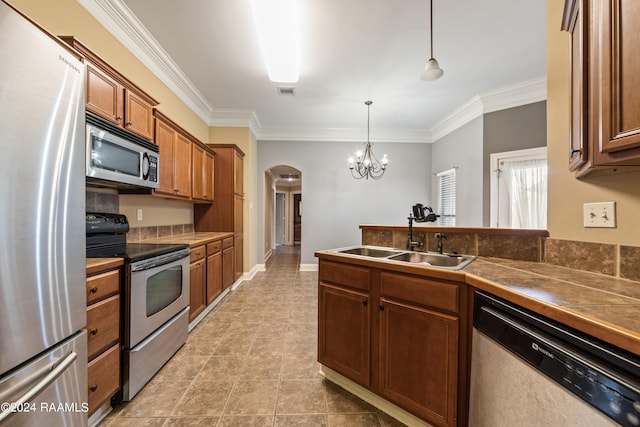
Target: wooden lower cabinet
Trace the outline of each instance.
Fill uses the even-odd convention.
[[[121,279],[121,268],[92,271],[86,280],[87,309],[88,369],[88,397],[89,409],[88,416],[92,415],[100,406],[110,399],[121,388],[120,373],[121,353],[120,349],[121,305],[120,293]]]
[[[207,272],[206,295],[206,301],[207,305],[212,303],[223,291],[222,278],[222,261],[221,242],[219,241],[207,245]]]
[[[381,298],[380,304],[379,387],[379,395],[436,425],[456,426],[458,355],[458,318],[421,307]]]
[[[324,365],[433,425],[450,427],[464,424],[466,417],[459,417],[459,413],[467,413],[458,390],[466,390],[465,377],[461,373],[466,328],[461,316],[466,314],[465,289],[460,283],[329,261],[321,259],[319,265],[319,286],[318,361]]]
[[[190,307],[189,320],[193,321],[199,314],[203,312],[206,306],[206,292],[205,288],[206,284],[206,260],[203,256],[190,264]]]
[[[361,385],[368,387],[371,379],[370,370],[370,323],[369,294],[327,284],[321,282],[319,286],[319,330],[318,357],[319,361]]]
[[[233,285],[236,279],[235,260],[234,238],[230,237],[223,240],[222,247],[222,279],[223,289],[226,289]]]

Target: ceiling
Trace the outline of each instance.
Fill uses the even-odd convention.
[[[259,140],[363,140],[366,136],[367,111],[364,101],[371,99],[371,141],[433,142],[434,129],[475,96],[500,94],[504,87],[526,88],[530,82],[546,82],[546,2],[539,0],[434,0],[434,54],[446,74],[435,82],[420,81],[419,76],[429,56],[429,0],[300,0],[302,37],[300,77],[293,96],[278,95],[276,84],[268,80],[253,24],[249,0],[77,0],[94,15],[102,13],[102,23],[158,75],[209,125],[250,125]],[[107,25],[104,14],[113,19],[127,22]],[[153,61],[153,54],[162,59]]]

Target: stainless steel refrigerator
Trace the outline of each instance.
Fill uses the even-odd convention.
[[[5,3],[0,0],[0,426],[70,426],[87,424],[87,346],[86,333],[85,260],[84,93],[84,68],[82,62],[54,38],[37,27]]]

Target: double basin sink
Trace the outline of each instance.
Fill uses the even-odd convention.
[[[469,255],[447,254],[441,254],[433,252],[427,252],[405,251],[380,247],[364,246],[351,247],[332,250],[332,252],[386,260],[404,262],[419,265],[452,270],[460,270],[475,259],[477,257]]]

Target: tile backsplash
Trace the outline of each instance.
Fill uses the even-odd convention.
[[[127,242],[138,242],[158,238],[176,236],[186,234],[194,233],[194,224],[185,224],[139,227],[131,227],[127,235]]]
[[[119,213],[119,196],[116,190],[88,187],[86,189],[86,196],[85,200],[86,204],[86,212],[115,213]]]

